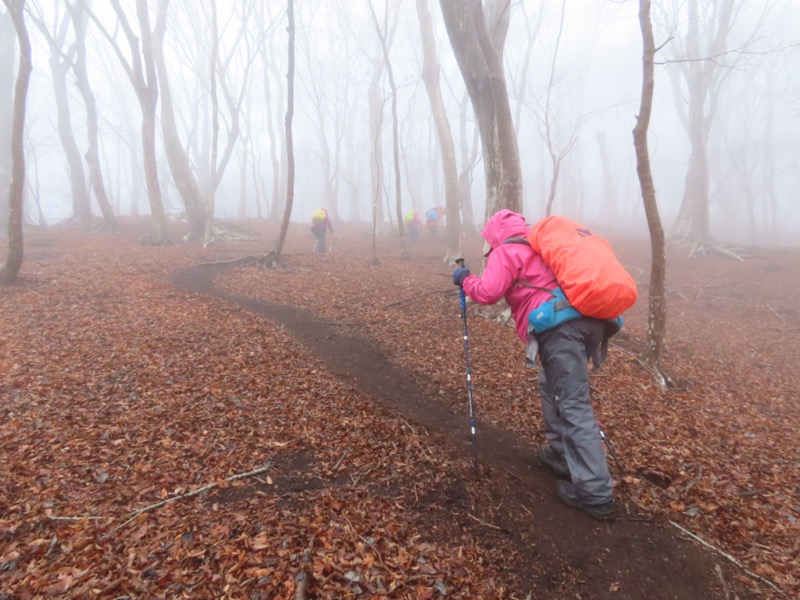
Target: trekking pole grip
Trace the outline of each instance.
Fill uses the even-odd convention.
[[[463,287],[459,286],[460,306],[462,310],[462,319],[466,319],[466,296]],[[465,258],[457,258],[454,262],[458,267],[463,268],[465,265]]]

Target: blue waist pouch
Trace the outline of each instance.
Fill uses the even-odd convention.
[[[535,334],[540,334],[568,321],[580,318],[584,316],[572,307],[560,287],[557,287],[551,291],[553,297],[548,301],[544,302],[535,309],[529,315],[529,323]]]

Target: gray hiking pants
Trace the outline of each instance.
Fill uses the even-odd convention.
[[[574,485],[583,504],[601,504],[612,499],[612,481],[607,464],[599,428],[594,418],[589,395],[589,376],[588,361],[602,341],[606,330],[605,323],[596,319],[580,318],[563,324],[537,336],[542,364],[539,381],[544,423],[545,435],[554,451],[565,456]]]

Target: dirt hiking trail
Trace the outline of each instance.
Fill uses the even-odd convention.
[[[671,530],[629,511],[630,507],[620,507],[620,518],[611,523],[601,523],[560,503],[554,495],[555,477],[535,460],[535,448],[512,434],[494,428],[478,419],[479,472],[465,465],[462,482],[457,480],[437,498],[421,499],[420,504],[445,501],[453,510],[451,527],[470,529],[483,543],[492,543],[492,538],[500,536],[511,542],[523,560],[507,567],[534,588],[558,595],[544,597],[701,599],[726,598],[717,570],[730,571],[724,561],[681,539]],[[379,402],[423,427],[433,436],[440,439],[442,448],[456,457],[470,455],[470,439],[463,429],[454,427],[455,414],[429,400],[436,396],[435,386],[422,375],[394,367],[378,347],[342,333],[341,327],[327,325],[308,311],[218,291],[214,285],[214,278],[227,270],[224,266],[202,266],[179,273],[173,279],[176,285],[190,291],[218,298],[280,323],[336,376],[352,383]],[[491,521],[480,522],[467,515],[479,504],[481,513],[491,515]],[[569,592],[563,588],[563,571],[571,573]]]

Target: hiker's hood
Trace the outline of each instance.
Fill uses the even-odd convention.
[[[508,209],[503,209],[494,214],[487,222],[481,234],[489,246],[484,255],[487,255],[510,238],[517,236],[526,238],[529,232],[529,228],[523,216]]]

